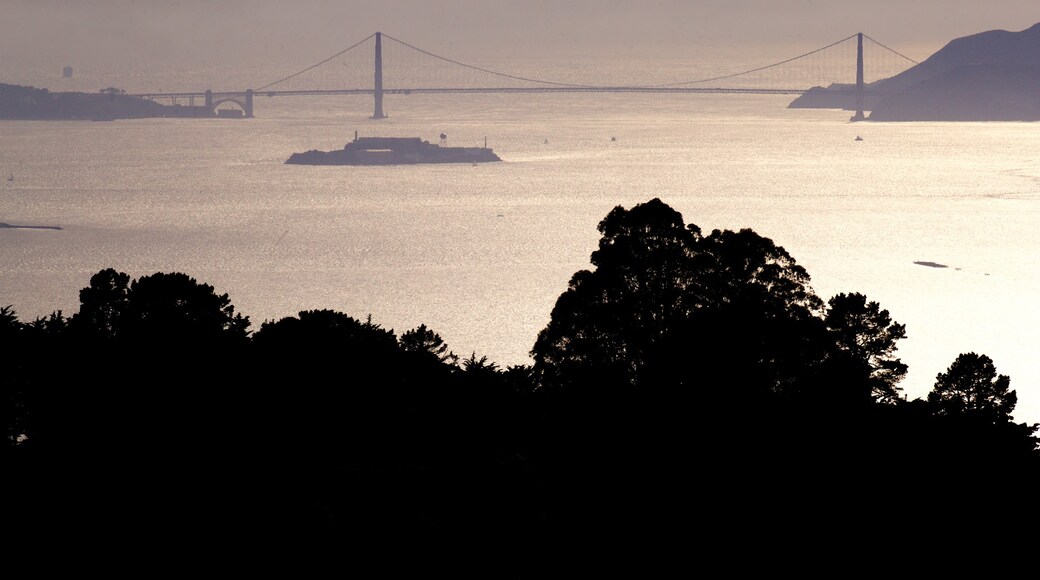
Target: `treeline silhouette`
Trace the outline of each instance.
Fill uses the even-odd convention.
[[[114,269],[99,271],[80,292],[79,311],[23,322],[10,307],[0,309],[2,455],[4,527],[20,545],[84,550],[99,558],[125,559],[130,554],[163,563],[209,557],[225,562],[244,559],[244,548],[268,550],[267,557],[304,546],[314,555],[343,555],[342,569],[351,569],[371,550],[394,548],[397,556],[381,561],[382,578],[406,567],[430,572],[439,568],[415,550],[434,546],[456,576],[479,555],[494,555],[480,577],[620,573],[622,553],[650,545],[656,554],[635,564],[639,570],[736,549],[773,559],[826,549],[857,555],[887,550],[893,534],[1003,529],[1011,522],[1036,516],[1040,463],[1036,426],[1013,421],[1016,393],[986,355],[963,353],[940,375],[927,399],[906,400],[898,383],[908,370],[895,353],[906,329],[861,293],[840,294],[825,301],[812,292],[809,275],[783,248],[750,230],[703,232],[657,198],[629,209],[617,207],[598,225],[602,236],[590,270],[577,271],[533,345],[533,364],[503,368],[479,355],[456,356],[435,331],[424,326],[399,333],[331,309],[306,311],[256,327],[212,287],[181,273],[157,273],[135,279]]]

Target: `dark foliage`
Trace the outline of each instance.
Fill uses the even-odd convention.
[[[937,374],[935,385],[927,400],[936,407],[938,413],[946,415],[973,415],[992,422],[1001,423],[1009,421],[1017,402],[1017,393],[1010,388],[1010,378],[1006,375],[998,375],[993,361],[987,356],[974,353],[965,353],[959,355],[946,372]]]
[[[1034,497],[1040,474],[1035,427],[1011,421],[1016,394],[984,355],[961,355],[926,401],[900,399],[897,382],[907,370],[893,352],[906,330],[860,294],[839,294],[826,304],[811,291],[808,274],[780,247],[751,231],[702,233],[657,199],[629,210],[615,208],[599,226],[604,236],[592,258],[594,270],[576,273],[533,346],[534,366],[501,367],[476,353],[461,359],[425,324],[402,334],[334,310],[312,310],[262,324],[253,335],[226,295],[179,272],[133,279],[111,268],[97,273],[80,293],[80,311],[21,323],[10,307],[0,308],[0,347],[6,355],[0,389],[6,545],[72,556],[84,553],[111,562],[254,569],[285,556],[383,577],[446,573],[469,577],[658,576],[689,565],[690,556],[714,564],[739,551],[781,568],[816,560],[817,551],[878,560],[877,530],[910,530],[924,537],[974,538],[1039,514]]]
[[[835,340],[839,349],[849,357],[850,361],[861,366],[863,378],[869,386],[871,395],[876,401],[891,404],[899,401],[900,388],[897,383],[907,374],[907,366],[895,357],[896,341],[906,337],[905,327],[892,321],[887,310],[882,310],[877,302],[868,302],[864,294],[838,294],[829,300],[825,321]]]
[[[596,270],[578,272],[553,309],[551,322],[539,335],[532,352],[540,382],[545,388],[583,388],[696,389],[701,399],[738,399],[752,405],[750,398],[802,398],[867,402],[862,381],[850,382],[835,374],[872,353],[842,354],[837,340],[829,336],[822,315],[823,303],[810,288],[808,275],[783,248],[749,230],[715,231],[703,238],[697,225],[684,225],[682,216],[656,198],[627,210],[618,206],[599,224],[603,237],[591,260]]]

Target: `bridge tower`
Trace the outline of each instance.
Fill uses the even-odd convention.
[[[254,93],[253,89],[247,89],[245,93],[244,100],[244,116],[247,118],[253,118],[253,109]]]
[[[375,60],[374,93],[374,108],[373,119],[382,119],[386,117],[383,111],[382,105],[383,95],[382,70],[381,32],[375,32]]]
[[[864,111],[864,72],[863,49],[863,33],[858,33],[857,59],[856,82],[856,114],[849,120],[854,121],[861,121],[865,120]]]

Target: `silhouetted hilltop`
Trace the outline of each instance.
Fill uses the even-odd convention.
[[[195,106],[165,105],[138,97],[122,94],[118,90],[110,89],[98,93],[68,92],[51,92],[47,89],[0,83],[0,119],[35,120],[101,120],[160,117],[203,117],[215,115],[209,108]]]
[[[1021,32],[993,30],[955,39],[923,62],[895,76],[868,84],[868,93],[865,97],[865,108],[871,112],[868,119],[882,121],[1011,121],[1040,120],[1040,30],[1039,23]],[[855,87],[851,85],[833,85],[827,88],[815,87],[791,103],[790,108],[837,108],[852,109],[855,105]]]
[[[1040,121],[1040,23],[1027,29],[1020,32],[994,30],[955,39],[922,63],[879,84],[879,88],[891,93],[880,101],[869,116],[871,120],[896,121]]]
[[[955,39],[921,63],[897,75],[876,84],[887,91],[902,91],[958,68],[970,66],[975,67],[995,66],[1012,67],[1035,67],[1040,60],[1040,22],[1028,29],[1018,32],[1011,32],[1003,30],[993,30]]]

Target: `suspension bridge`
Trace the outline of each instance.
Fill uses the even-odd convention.
[[[489,93],[533,93],[758,94],[799,95],[816,86],[840,86],[843,90],[855,91],[856,112],[852,120],[864,120],[864,99],[872,90],[870,83],[901,72],[918,62],[860,32],[823,47],[775,62],[734,72],[724,72],[690,80],[655,82],[597,84],[542,79],[497,71],[437,55],[381,32],[375,32],[357,43],[308,67],[255,88],[235,91],[171,92],[136,93],[132,96],[173,104],[185,102],[194,107],[203,107],[213,114],[231,112],[238,116],[253,117],[255,96],[294,97],[340,95],[373,95],[373,119],[386,118],[382,103],[385,95]],[[872,54],[871,63],[883,62],[867,69],[865,53]]]

